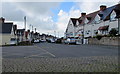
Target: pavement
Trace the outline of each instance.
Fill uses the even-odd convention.
[[[30,46],[14,46],[2,47],[2,58],[3,56],[2,65],[2,71],[5,72],[118,72],[118,47],[116,46],[112,46],[94,45],[69,45],[63,44],[45,43],[40,43]]]

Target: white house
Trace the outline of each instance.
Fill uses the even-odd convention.
[[[2,16],[0,19],[0,25],[2,29],[1,31],[0,29],[0,38],[1,36],[0,41],[0,45],[7,45],[11,44],[11,41],[14,40],[15,42],[16,38],[16,33],[15,35],[16,31],[16,30],[12,22],[6,22],[8,23],[4,22],[5,20]]]
[[[89,16],[90,17],[94,20],[91,21],[90,19],[91,22],[90,22],[86,24],[85,23],[84,32],[84,37],[92,37],[98,35],[96,34],[101,35],[108,35],[111,29],[116,28],[114,29],[118,29],[118,18],[117,20],[116,16],[120,15],[120,4],[110,7],[106,8],[106,6],[102,5],[101,7],[100,5],[100,10],[96,12],[94,12],[90,14],[86,15],[89,20]]]
[[[78,22],[76,26],[76,23],[78,19],[79,18],[70,18],[66,31],[65,34],[66,39],[68,37],[75,37],[76,33],[75,30],[76,32],[76,28],[79,23]]]
[[[108,35],[110,31],[114,28],[114,29],[118,30],[119,25],[118,27],[118,25],[119,21],[118,23],[118,18],[116,18],[120,16],[120,4],[118,4],[107,8],[105,5],[101,5],[99,10],[92,13],[86,15],[86,13],[81,13],[81,17],[77,18],[79,19],[74,18],[70,19],[68,25],[67,29],[66,30],[66,34],[65,32],[66,37],[75,37],[73,38],[78,37],[83,39],[86,38],[93,37],[97,35]]]

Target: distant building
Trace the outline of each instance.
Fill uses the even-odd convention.
[[[18,42],[22,42],[24,38],[24,35],[25,29],[17,29],[17,36]]]
[[[3,39],[0,39],[0,45],[7,45],[11,44],[11,41],[15,39],[16,39],[16,25],[13,25],[13,22],[8,22],[6,23],[4,18],[2,16],[0,19],[0,27],[3,29],[0,29],[0,37]]]

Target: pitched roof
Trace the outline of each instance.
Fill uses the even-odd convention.
[[[99,13],[99,11],[95,11],[95,12],[88,14],[86,16],[89,21],[88,23],[90,23],[94,20],[95,16]]]
[[[107,8],[103,11],[102,11],[98,14],[101,16],[101,20],[106,20],[107,16],[109,16],[109,15],[113,10],[115,7],[116,6],[112,6],[112,7]]]
[[[109,20],[110,19],[110,15],[114,9],[117,14],[117,16],[120,15],[120,4],[118,4],[107,8],[103,11],[102,11],[98,14],[102,17],[100,18],[105,21],[105,20]]]
[[[120,4],[117,4],[114,10],[115,10],[115,11],[117,15],[118,16],[115,16],[120,18]]]
[[[25,29],[17,29],[17,33],[22,32],[20,33],[24,33]]]
[[[5,34],[3,33],[7,34],[5,33],[10,34],[11,33],[13,25],[13,23],[3,23],[1,24],[2,26],[2,30],[0,30],[0,33]]]
[[[76,26],[76,21],[77,23],[78,18],[69,18],[71,19],[74,26]]]
[[[17,29],[17,34],[18,36],[23,35],[24,35],[25,29]]]

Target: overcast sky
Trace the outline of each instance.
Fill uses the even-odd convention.
[[[40,34],[44,33],[49,34],[47,33],[54,35],[54,31],[56,31],[56,34],[57,36],[59,31],[59,36],[64,36],[64,33],[66,29],[70,17],[76,18],[80,17],[81,12],[86,12],[87,14],[93,12],[97,10],[99,10],[99,6],[102,5],[106,5],[108,7],[114,5],[118,3],[118,1],[112,2],[104,2],[106,1],[100,2],[95,2],[91,0],[92,1],[86,2],[88,0],[84,0],[82,1],[78,2],[73,1],[75,2],[69,1],[70,2],[65,2],[62,0],[61,0],[57,2],[43,2],[45,1],[41,2],[38,1],[34,2],[27,2],[29,1],[25,2],[22,1],[18,2],[13,2],[13,0],[8,0],[4,2],[2,2],[2,18],[3,16],[6,20],[7,21],[13,21],[15,25],[16,23],[18,26],[18,28],[24,28],[23,17],[26,16],[27,18],[27,28],[30,28],[31,30],[30,24],[34,26],[34,28],[37,28],[37,30]]]

